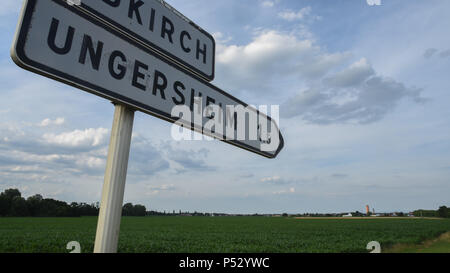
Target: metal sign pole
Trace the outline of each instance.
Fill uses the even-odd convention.
[[[112,128],[105,174],[100,211],[98,220],[96,236],[94,249],[94,253],[116,253],[117,251],[123,202],[126,178],[129,156],[134,118],[134,111],[128,107],[117,104],[115,107],[114,119]]]

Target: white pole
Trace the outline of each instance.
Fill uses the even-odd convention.
[[[94,249],[94,253],[116,253],[117,251],[123,202],[126,178],[129,156],[134,116],[134,110],[122,105],[117,104],[115,107],[114,119],[111,134],[106,168],[99,215]]]

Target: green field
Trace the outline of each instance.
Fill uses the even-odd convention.
[[[259,217],[123,217],[119,245],[119,252],[181,253],[261,253],[265,252],[286,253],[347,252],[368,252],[365,247],[369,241],[379,241],[384,249],[399,244],[409,245],[418,244],[428,239],[435,238],[444,233],[450,231],[450,220],[443,219],[306,219]],[[70,241],[79,241],[83,253],[93,252],[94,241],[97,221],[97,217],[82,217],[80,218],[0,218],[0,252],[67,253],[66,244]],[[444,247],[438,252],[446,252]]]

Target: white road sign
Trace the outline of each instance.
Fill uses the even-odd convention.
[[[284,145],[283,139],[274,120],[204,80],[177,66],[155,53],[147,47],[112,27],[62,0],[26,0],[23,9],[11,54],[14,61],[23,68],[74,86],[94,94],[125,105],[149,114],[218,139],[269,158],[275,158]]]
[[[214,79],[215,47],[215,42],[213,37],[177,11],[161,0],[82,0],[78,6],[84,11],[89,13],[121,30],[125,34],[139,41],[196,73],[210,82]]]

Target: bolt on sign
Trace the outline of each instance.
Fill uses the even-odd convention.
[[[178,64],[185,62],[191,63],[193,67],[202,68],[196,64],[205,62],[211,65],[214,61],[213,55],[214,42],[206,33],[176,14],[169,14],[170,10],[158,1],[110,0],[83,0],[80,5],[69,4],[62,0],[25,0],[11,54],[14,61],[21,67],[132,108],[269,158],[275,158],[283,147],[284,143],[276,122],[263,112],[252,107],[213,85],[199,75],[202,70],[194,71]],[[155,50],[155,44],[164,48],[167,54],[158,54]],[[148,38],[156,32],[158,39]]]

